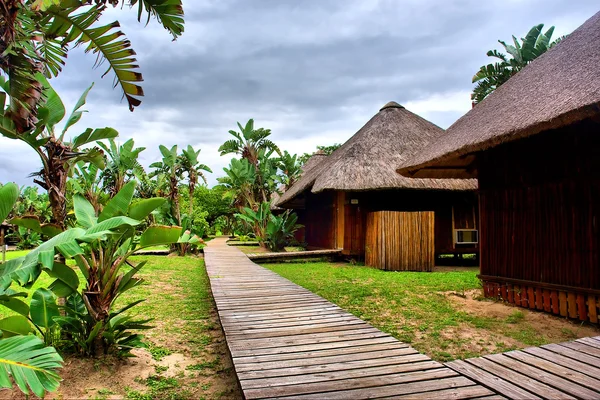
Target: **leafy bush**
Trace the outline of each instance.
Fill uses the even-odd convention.
[[[297,215],[289,210],[285,210],[287,211],[280,215],[271,215],[267,227],[267,231],[266,246],[272,251],[282,251],[286,245],[288,245],[294,237],[294,232],[303,226],[297,224]]]
[[[25,250],[32,249],[38,246],[42,243],[41,235],[37,232],[31,230],[24,227],[18,227],[5,237],[15,239],[17,242],[17,248],[20,250]]]
[[[0,388],[9,388],[13,387],[12,377],[17,386],[24,394],[29,395],[29,389],[38,397],[43,397],[45,393],[54,391],[59,387],[60,378],[55,371],[62,366],[62,359],[53,347],[46,347],[38,337],[30,335],[31,327],[27,318],[31,308],[17,297],[26,297],[26,293],[10,290],[11,278],[9,264],[5,262],[0,269],[0,304],[18,313],[19,314],[0,320],[0,331],[2,335],[0,342]],[[0,187],[0,222],[4,221],[11,211],[19,193],[17,185],[11,183]],[[32,301],[33,312],[32,317],[36,312],[37,295]]]
[[[273,215],[270,210],[270,202],[263,202],[259,207],[257,212],[247,207],[243,208],[241,213],[235,215],[235,217],[251,226],[257,239],[261,245],[266,247],[272,251],[282,251],[293,237],[294,232],[302,226],[297,224],[297,216],[289,210],[280,215]]]

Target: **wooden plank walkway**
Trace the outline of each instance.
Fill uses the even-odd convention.
[[[328,258],[332,259],[342,254],[342,249],[325,249],[323,250],[311,250],[303,251],[281,252],[248,253],[245,254],[249,259],[255,262],[275,262],[288,260],[301,259]]]
[[[242,391],[247,399],[274,398],[332,399],[395,398],[449,399],[454,398],[500,398],[493,391],[416,351],[409,346],[378,330],[326,300],[270,271],[255,264],[237,248],[226,245],[226,238],[214,238],[204,249],[206,266],[218,312]]]
[[[573,399],[577,398],[588,399],[600,399],[600,336],[591,338],[584,338],[569,342],[558,344],[552,344],[499,354],[446,363],[447,366],[467,377],[489,388],[510,398],[525,399]]]

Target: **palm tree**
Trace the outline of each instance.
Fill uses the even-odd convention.
[[[171,207],[171,216],[176,224],[181,226],[181,217],[179,201],[179,183],[181,179],[181,170],[179,164],[177,145],[175,145],[170,149],[161,144],[159,148],[162,155],[162,161],[156,162],[150,165],[151,168],[155,168],[155,170],[149,174],[150,179],[156,177],[158,181],[163,181],[167,183],[168,189],[166,196],[170,203]]]
[[[254,130],[254,120],[250,119],[244,127],[238,122],[239,132],[232,130],[228,131],[235,139],[228,140],[218,149],[221,156],[232,153],[239,154],[243,159],[247,159],[253,166],[258,167],[259,157],[259,150],[272,150],[281,156],[281,152],[275,143],[268,139],[271,134],[271,130],[261,128]]]
[[[188,177],[189,193],[189,217],[192,218],[193,214],[193,207],[195,188],[200,176],[206,185],[207,181],[203,171],[212,173],[212,170],[207,165],[199,163],[198,158],[201,150],[195,151],[191,145],[188,145],[187,149],[183,149],[182,153],[179,157],[179,167],[182,173],[186,173]]]
[[[143,168],[138,161],[139,154],[146,149],[142,147],[134,148],[134,140],[130,139],[118,147],[114,139],[109,139],[109,147],[103,143],[97,143],[105,152],[107,159],[107,165],[101,175],[103,183],[103,189],[109,193],[113,197],[120,191],[125,184],[135,176],[140,174]]]
[[[554,26],[550,27],[544,34],[542,31],[544,24],[540,24],[531,28],[526,37],[521,39],[521,44],[515,36],[512,37],[514,45],[510,45],[501,40],[497,41],[502,45],[509,56],[496,50],[491,50],[487,52],[488,57],[493,57],[499,60],[495,63],[482,66],[478,72],[473,77],[472,82],[477,84],[473,91],[471,98],[474,104],[479,103],[486,97],[536,58],[561,41],[564,37],[560,37],[551,42],[551,38],[554,31]]]
[[[232,206],[240,210],[244,207],[248,207],[255,210],[257,205],[254,194],[254,188],[256,181],[256,175],[255,168],[251,165],[247,159],[232,159],[228,168],[223,168],[227,176],[216,179],[224,188],[223,197],[231,200]]]
[[[38,118],[38,110],[42,96],[42,85],[36,77],[40,73],[52,78],[58,75],[66,61],[69,48],[80,46],[98,57],[96,65],[106,63],[108,67],[105,74],[111,71],[115,73],[115,86],[120,86],[131,110],[140,104],[143,91],[139,83],[143,81],[130,41],[118,30],[119,23],[115,22],[105,25],[97,24],[107,7],[107,2],[116,7],[120,0],[95,0],[93,5],[89,6],[92,1],[67,1],[45,0],[32,1],[16,0],[4,0],[0,6],[0,70],[8,79],[4,88],[10,99],[9,110],[3,115],[12,125],[0,124],[0,132],[7,131],[22,134],[35,128]],[[176,38],[184,32],[183,9],[180,0],[130,0],[131,7],[137,4],[138,21],[145,12],[149,20],[152,15]]]
[[[284,176],[279,176],[279,180],[284,186],[285,190],[289,189],[297,180],[301,174],[302,168],[300,163],[296,154],[292,155],[286,151],[284,151],[283,155],[276,160],[277,166]]]

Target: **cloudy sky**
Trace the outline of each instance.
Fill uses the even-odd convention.
[[[111,9],[104,19],[118,19],[137,53],[145,80],[143,87],[146,95],[141,106],[131,114],[118,89],[113,90],[111,77],[100,78],[102,71],[92,69],[96,57],[77,49],[70,52],[67,66],[60,77],[52,82],[70,110],[84,89],[92,82],[96,82],[86,108],[89,112],[75,128],[112,126],[120,132],[120,142],[134,137],[137,145],[147,147],[140,158],[146,166],[159,158],[158,144],[191,146],[202,148],[201,159],[215,171],[208,178],[212,186],[232,156],[219,157],[217,149],[230,135],[226,132],[253,117],[257,127],[271,128],[273,140],[283,149],[295,153],[312,152],[316,146],[344,142],[375,114],[384,103],[394,100],[445,129],[470,108],[471,78],[480,66],[488,62],[485,51],[498,46],[497,39],[509,40],[512,34],[521,37],[535,24],[555,25],[557,35],[568,34],[600,9],[596,0],[185,0],[186,26],[184,35],[174,43],[166,31],[155,22],[145,27],[137,22],[135,10]],[[0,138],[0,182],[15,181],[20,184],[30,183],[29,174],[39,169],[39,162],[32,151],[18,142]]]

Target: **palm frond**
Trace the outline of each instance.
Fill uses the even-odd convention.
[[[51,392],[58,389],[60,378],[55,371],[62,366],[62,359],[53,347],[45,347],[43,341],[35,336],[15,336],[0,340],[0,388],[12,388],[11,375],[19,389],[28,396],[30,389],[37,397],[43,397],[46,392]]]
[[[146,25],[149,22],[151,17],[153,16],[172,34],[174,39],[183,34],[184,28],[184,12],[181,0],[139,0],[130,0],[131,7],[138,3],[138,21],[141,21],[145,9],[147,16]]]
[[[121,26],[117,22],[97,27],[93,27],[104,10],[104,6],[94,6],[83,12],[75,14],[79,7],[64,9],[57,7],[52,7],[47,10],[48,14],[52,16],[43,30],[47,38],[63,38],[62,45],[75,42],[75,46],[86,45],[85,52],[90,52],[97,55],[96,67],[100,65],[105,61],[109,64],[103,76],[112,71],[115,75],[115,86],[120,86],[131,111],[142,103],[138,97],[144,96],[143,89],[137,84],[143,81],[142,73],[136,71],[139,67],[135,58],[136,53],[131,47],[130,41],[123,37],[123,32],[117,29]]]

